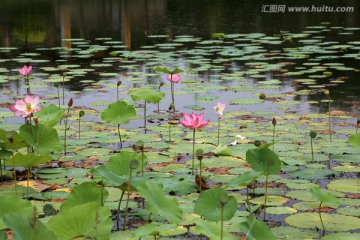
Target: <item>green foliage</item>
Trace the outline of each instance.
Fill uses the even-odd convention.
[[[107,190],[101,187],[99,187],[94,183],[89,182],[85,182],[73,188],[71,192],[66,199],[66,200],[61,206],[61,211],[65,208],[71,207],[79,205],[90,202],[95,202],[101,205],[102,203],[108,196],[109,195]]]
[[[175,68],[175,69],[171,71],[166,67],[157,67],[153,69],[156,70],[154,71],[170,74],[175,74],[183,72],[184,71],[178,68]]]
[[[108,123],[115,124],[128,124],[130,119],[136,116],[136,112],[134,108],[130,105],[129,105],[124,101],[117,101],[108,105],[108,108],[101,112],[101,119]]]
[[[222,205],[221,201],[224,196],[228,196],[226,191],[223,188],[217,187],[201,192],[199,197],[195,204],[194,212],[202,217],[207,220],[216,222],[221,221],[221,215]],[[224,221],[230,220],[234,215],[237,209],[237,202],[234,196],[229,196],[227,200],[228,200],[224,205]]]
[[[14,150],[29,146],[21,136],[15,131],[6,131],[2,129],[0,129],[0,147],[3,151],[8,150]]]
[[[239,176],[234,178],[230,181],[228,185],[232,187],[244,186],[248,186],[249,185],[253,182],[263,173],[259,172],[256,172],[248,171]]]
[[[146,203],[146,207],[152,214],[159,215],[163,217],[171,223],[178,223],[182,220],[183,214],[182,210],[179,206],[178,202],[175,198],[171,197],[164,196],[163,184],[149,181],[145,181],[138,186],[137,185],[137,189],[141,197],[145,199]]]
[[[281,162],[277,154],[268,148],[270,145],[263,146],[265,145],[263,145],[254,149],[249,149],[246,153],[246,160],[251,166],[254,171],[261,172],[259,171],[264,172],[265,175],[270,174],[276,174],[280,172],[281,168]]]
[[[23,200],[13,195],[3,195],[1,196],[0,213],[0,229],[4,229],[8,227],[7,223],[9,223],[4,217],[8,219],[10,215],[8,214],[20,214],[25,217],[29,218],[33,215],[34,211],[34,209],[32,205],[29,201]]]
[[[348,142],[354,146],[355,147],[356,147],[360,148],[360,133],[356,133],[358,134],[354,134],[350,136]]]
[[[276,238],[273,234],[268,226],[265,222],[258,220],[256,220],[253,216],[249,216],[246,222],[244,222],[240,223],[240,229],[245,233],[248,240],[276,240]]]
[[[333,206],[337,207],[340,203],[338,199],[333,195],[331,193],[320,190],[320,188],[316,186],[311,188],[310,191],[313,197],[314,197],[324,204],[328,206]]]
[[[224,145],[226,146],[222,146],[221,144],[217,146],[213,151],[214,154],[218,156],[230,156],[232,155],[231,151],[228,146]]]
[[[97,202],[92,201],[80,205],[70,206],[63,209],[55,216],[50,219],[47,225],[50,230],[55,234],[58,239],[109,239],[113,225],[112,221],[109,217],[111,214],[109,210],[105,207],[101,207]]]
[[[53,128],[39,123],[39,124],[34,126],[30,124],[25,124],[20,127],[20,134],[23,139],[32,147],[41,154],[46,153],[55,152],[59,152],[63,149],[63,145],[60,141],[57,131]]]
[[[146,102],[147,103],[159,103],[165,96],[166,95],[158,90],[156,90],[145,88],[140,88],[142,89],[137,89],[130,92],[130,94],[133,100],[136,101],[142,100]]]
[[[127,181],[127,177],[129,173],[131,160],[136,160],[140,162],[142,158],[142,154],[135,152],[122,151],[115,156],[111,156],[107,164],[98,167],[93,170],[94,174],[102,177],[109,181],[113,186],[119,186]],[[141,165],[132,171],[135,173],[141,172]],[[144,155],[144,161],[148,158]]]
[[[27,168],[30,168],[38,165],[39,164],[47,163],[48,162],[52,160],[52,159],[51,155],[47,154],[38,156],[33,153],[24,154],[18,153],[16,153],[13,157],[8,160],[7,161],[8,165],[15,166],[19,166]]]
[[[4,222],[7,226],[7,227],[11,229],[13,233],[13,239],[16,240],[24,239],[39,240],[44,240],[42,239],[51,240],[57,240],[56,235],[48,229],[46,227],[41,221],[37,220],[34,221],[33,217],[25,216],[21,213],[17,212],[10,212],[4,216]]]
[[[53,104],[51,104],[47,106],[43,106],[40,111],[34,113],[34,117],[38,117],[39,123],[40,123],[47,126],[52,127],[62,120],[62,119],[64,115],[64,111],[59,107]]]

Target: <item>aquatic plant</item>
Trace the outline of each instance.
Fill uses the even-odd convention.
[[[10,106],[9,109],[13,112],[15,116],[21,116],[24,118],[30,118],[32,117],[34,112],[37,112],[41,110],[41,106],[37,106],[39,102],[39,96],[37,96],[33,97],[32,95],[28,94],[21,100],[17,100],[15,101],[15,105]]]
[[[166,77],[166,80],[170,81],[171,87],[171,95],[172,103],[174,107],[174,111],[175,109],[175,101],[174,94],[175,90],[174,87],[174,83],[179,83],[181,78],[181,76],[177,73],[180,73],[184,71],[178,68],[175,68],[175,69],[171,71],[166,67],[157,67],[153,70],[160,72],[168,74]]]
[[[332,129],[331,112],[331,100],[332,102],[330,95],[330,91],[328,90],[324,90],[325,95],[329,98],[327,99],[328,103],[328,120],[329,136],[330,142],[332,142]]]
[[[219,146],[220,142],[220,119],[222,118],[224,109],[225,109],[226,105],[225,103],[218,102],[214,107],[214,109],[216,113],[218,116],[218,123],[217,136],[218,140],[217,143]]]
[[[81,119],[85,114],[85,111],[81,110],[80,112],[79,110],[78,123],[78,130],[79,134],[78,135],[78,139],[82,138],[81,137],[81,128],[80,130],[81,125],[80,127]]]
[[[109,104],[107,109],[103,110],[101,114],[101,119],[107,122],[108,123],[117,124],[117,128],[119,139],[119,144],[120,144],[119,148],[122,148],[122,141],[120,129],[120,124],[127,124],[131,118],[135,117],[136,116],[136,112],[134,108],[130,105],[129,105],[124,101],[117,101],[114,103]]]
[[[318,134],[314,131],[310,131],[310,140],[311,140],[310,142],[311,146],[310,144],[311,148],[312,162],[314,162],[314,158],[313,143],[313,139],[315,139],[317,135]]]
[[[30,66],[24,65],[23,68],[19,69],[18,70],[19,74],[26,78],[27,89],[27,93],[30,94],[30,87],[29,76],[32,70],[32,66]]]
[[[165,94],[160,92],[159,90],[148,89],[146,88],[140,88],[142,89],[137,89],[130,92],[130,94],[133,100],[137,101],[142,100],[144,101],[144,124],[145,134],[147,129],[146,126],[146,115],[147,103],[159,103],[165,96]]]
[[[210,121],[210,120],[203,121],[204,113],[196,115],[197,114],[193,113],[190,115],[183,113],[182,115],[184,119],[185,120],[179,120],[180,123],[186,128],[192,129],[193,131],[193,137],[192,142],[193,140],[192,157],[192,174],[194,174],[194,167],[195,149],[195,131],[197,130],[201,131],[202,129],[203,128],[207,126]]]
[[[67,114],[65,115],[65,119],[64,134],[64,155],[65,157],[67,153],[66,148],[67,132],[67,127],[68,121],[70,110],[71,106],[72,108],[73,103],[73,99],[71,97],[70,100],[68,102],[67,106],[68,106],[67,110]]]
[[[266,210],[268,183],[268,176],[271,174],[276,174],[280,172],[281,168],[281,162],[277,154],[268,148],[268,147],[275,143],[272,143],[268,144],[264,144],[254,149],[249,149],[246,153],[246,160],[251,166],[254,171],[261,172],[265,175],[266,179],[264,185],[265,185],[264,204],[264,221],[266,218]]]

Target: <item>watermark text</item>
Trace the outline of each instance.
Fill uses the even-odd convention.
[[[333,6],[328,6],[324,5],[320,6],[313,5],[309,6],[300,6],[302,7],[297,6],[277,5],[262,5],[261,12],[266,13],[284,13],[288,12],[299,13],[323,13],[321,12],[327,13],[325,12],[332,13],[347,13],[354,12],[354,7],[342,6],[335,7]]]

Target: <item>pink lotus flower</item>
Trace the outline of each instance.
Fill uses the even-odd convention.
[[[226,104],[224,103],[218,102],[214,107],[214,109],[219,118],[221,118],[223,116],[223,112],[226,106]]]
[[[39,97],[37,96],[33,98],[31,95],[26,95],[26,97],[24,99],[15,101],[15,105],[9,107],[10,110],[14,112],[15,116],[21,116],[25,118],[32,116],[33,112],[37,112],[42,108],[36,105],[39,103]]]
[[[182,77],[178,74],[171,74],[167,75],[166,79],[171,82],[175,83],[179,83],[179,82],[181,78]]]
[[[210,120],[202,121],[203,119],[204,113],[197,115],[194,113],[193,113],[190,115],[183,113],[184,120],[179,120],[180,123],[185,127],[191,129],[195,129],[200,130],[208,125],[208,124]]]
[[[26,67],[28,66],[24,65],[23,68],[22,68],[18,70],[21,75],[25,77],[26,76],[27,76],[31,73],[32,69],[32,66]]]

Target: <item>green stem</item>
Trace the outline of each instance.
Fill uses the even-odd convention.
[[[127,199],[125,208],[124,219],[123,231],[125,231],[126,227],[127,216],[128,212],[128,205],[130,196],[131,192],[130,194],[131,186],[131,180],[132,170],[130,167],[129,172],[128,184],[127,195]]]
[[[218,143],[217,143],[219,146],[220,132],[220,117],[218,117],[218,129],[217,133]]]
[[[194,176],[194,166],[195,152],[195,130],[197,129],[193,129],[193,142],[192,157],[192,173]]]
[[[68,117],[70,109],[70,106],[67,110],[67,115],[65,117],[65,121],[64,136],[64,156],[66,156],[66,141],[67,129]]]
[[[322,225],[323,230],[325,233],[325,227],[322,219],[321,210],[322,202],[320,202],[319,209],[318,208],[320,220]]]
[[[313,140],[311,137],[311,148],[312,158],[312,162],[314,162],[314,158],[313,145]]]
[[[120,150],[122,147],[122,140],[120,130],[120,124],[119,123],[117,127],[118,133],[120,146]]]
[[[16,182],[17,178],[16,174],[15,161],[13,161],[13,168],[14,182],[14,186],[16,195],[16,197],[18,193],[17,190],[17,186]],[[13,144],[12,142],[12,147],[11,151],[12,155],[12,158],[14,158],[14,149]]]
[[[224,205],[225,204],[221,203],[221,240],[223,240],[223,235],[224,221]]]
[[[142,169],[141,167],[142,172],[141,176],[144,176],[144,150],[143,149],[141,150],[142,154],[142,158],[141,156],[142,164]]]
[[[175,111],[175,107],[174,96],[174,84],[171,80],[171,91],[172,101],[174,108],[173,110]],[[171,74],[171,78],[172,80],[172,76]]]
[[[119,87],[118,84],[116,89],[118,90],[116,90],[117,96],[117,102],[119,99]]]
[[[63,89],[62,87],[63,102],[63,105],[65,105],[65,86],[64,88],[65,82],[65,76],[63,73],[63,78],[62,85]]]
[[[117,221],[119,221],[119,217],[120,213],[121,204],[125,191],[122,191],[119,201],[117,209],[116,220]]]
[[[144,125],[145,135],[146,133],[146,126],[147,128],[146,123],[146,103],[145,101],[144,108]]]
[[[58,107],[60,108],[61,103],[60,100],[60,92],[59,87],[57,87],[58,101]]]
[[[330,142],[332,142],[332,134],[331,119],[331,115],[330,110],[331,110],[330,106],[330,102],[331,100],[329,95],[328,110],[329,125]]]
[[[29,186],[30,172],[30,167],[28,167],[27,172],[27,184],[26,195],[26,199],[30,198],[29,197]]]
[[[82,138],[81,137],[81,130],[80,132],[81,128],[80,130],[80,123],[81,119],[79,116],[78,124],[79,132],[78,139]]]
[[[199,187],[200,185],[199,190],[200,194],[202,191],[202,162],[201,159],[199,165],[200,163],[200,170],[199,168],[200,174],[199,173],[200,177],[200,181],[198,182],[200,182]]]
[[[273,127],[273,138],[272,139],[273,143],[274,143],[275,135],[275,124]],[[274,146],[275,144],[273,144],[272,149],[274,152]]]
[[[263,219],[265,222],[266,218],[266,209],[267,205],[266,207],[267,201],[267,194],[268,188],[267,184],[268,182],[268,178],[269,174],[268,173],[266,174],[265,189],[264,204],[264,217]]]

